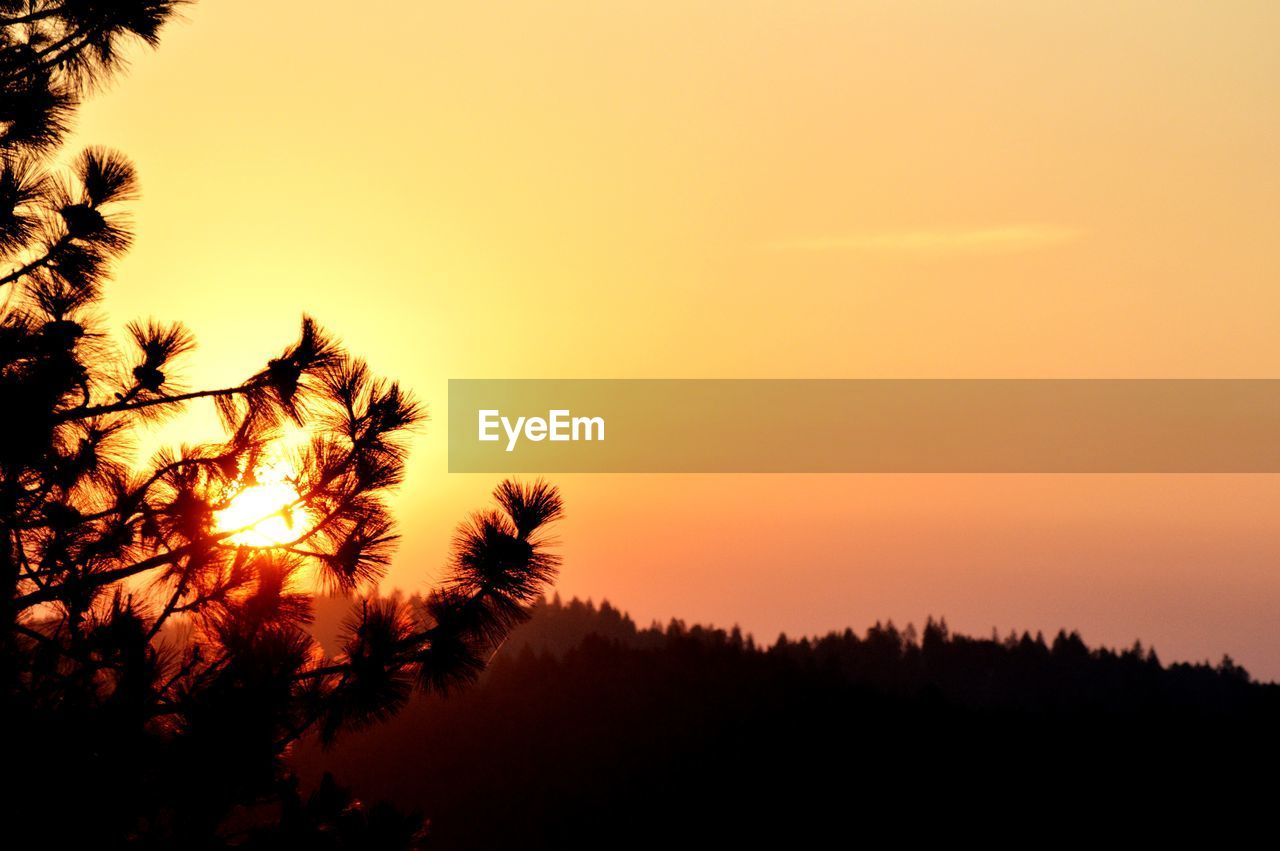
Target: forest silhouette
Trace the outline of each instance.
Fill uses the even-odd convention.
[[[762,644],[739,631],[673,622],[641,628],[614,606],[555,600],[536,605],[532,619],[515,631],[477,687],[449,697],[417,699],[389,723],[353,734],[329,749],[307,742],[293,757],[303,776],[313,785],[328,772],[359,795],[425,814],[433,847],[448,849],[747,845],[771,839],[792,847],[855,843],[883,827],[907,838],[1005,835],[1022,842],[1127,824],[1154,831],[1175,802],[1187,806],[1180,817],[1224,812],[1262,802],[1272,786],[1258,779],[1274,765],[1280,685],[1256,683],[1234,662],[1163,665],[1150,648],[1089,648],[1077,633],[968,637],[932,619],[920,630],[881,623],[858,635],[853,630]]]

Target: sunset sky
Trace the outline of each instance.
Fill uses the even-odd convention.
[[[440,575],[453,524],[486,501],[495,476],[447,474],[445,422],[448,378],[559,377],[1280,377],[1280,50],[1280,3],[1259,2],[756,2],[752,0],[447,4],[383,0],[333,10],[299,0],[204,0],[81,114],[72,149],[89,142],[119,148],[137,161],[145,196],[134,208],[138,239],[107,296],[113,322],[148,315],[187,322],[202,343],[187,372],[191,383],[224,386],[253,371],[294,336],[301,311],[311,313],[384,374],[399,379],[426,400],[435,421],[418,440],[399,508],[405,539],[389,582],[412,591]],[[1079,628],[1088,642],[1154,644],[1165,661],[1231,655],[1260,677],[1280,678],[1280,476],[593,476],[556,476],[567,498],[560,594],[608,598],[641,619],[677,617],[746,627],[762,638],[942,615],[960,631]],[[188,422],[170,432],[192,439],[202,426]]]

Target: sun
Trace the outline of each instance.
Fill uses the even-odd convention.
[[[310,517],[305,506],[298,504],[300,496],[296,486],[297,472],[293,464],[284,458],[259,465],[254,472],[254,483],[239,487],[224,509],[214,513],[216,531],[223,532],[242,530],[228,539],[231,543],[253,547],[269,547],[285,545],[295,541],[306,532],[310,523]]]

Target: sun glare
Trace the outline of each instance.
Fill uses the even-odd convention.
[[[252,484],[242,486],[230,500],[227,507],[215,514],[216,529],[221,532],[242,530],[228,539],[233,543],[246,546],[267,547],[286,544],[299,538],[307,529],[309,516],[305,506],[296,505],[299,495],[295,483],[298,472],[288,460],[279,460],[258,466]]]

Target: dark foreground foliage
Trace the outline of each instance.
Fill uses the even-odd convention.
[[[6,794],[0,807],[4,848],[414,848],[418,822],[385,807],[364,808],[331,783],[301,797],[280,759],[292,740],[312,730],[325,739],[393,715],[415,690],[441,692],[474,679],[497,646],[553,578],[558,563],[545,532],[562,514],[558,491],[545,483],[504,482],[494,491],[495,508],[475,514],[459,528],[443,583],[413,606],[368,596],[385,570],[398,536],[387,498],[404,478],[408,437],[425,413],[408,391],[378,376],[307,317],[295,342],[281,348],[244,341],[278,353],[250,375],[222,386],[192,389],[182,381],[182,362],[194,349],[194,336],[179,322],[137,321],[117,335],[103,320],[103,294],[117,260],[133,242],[128,211],[140,190],[133,164],[119,152],[91,147],[72,157],[59,149],[81,97],[111,80],[131,45],[155,45],[180,0],[0,0],[0,702]],[[225,430],[220,439],[142,456],[148,425],[200,401],[215,405]],[[342,601],[345,623],[338,644],[324,654],[308,630],[317,580]],[[289,425],[305,434],[291,458],[277,458]],[[242,501],[270,477],[278,492],[268,503]],[[254,536],[274,518],[282,531]]]
[[[294,758],[312,779],[328,769],[368,800],[387,799],[426,811],[432,848],[622,847],[645,842],[680,848],[778,840],[782,847],[832,847],[866,841],[881,827],[901,838],[1006,834],[1025,843],[1127,824],[1146,831],[1196,817],[1230,819],[1273,790],[1280,687],[1253,683],[1232,663],[1162,666],[1151,651],[1090,649],[1074,634],[978,639],[953,634],[933,621],[918,635],[888,625],[763,647],[738,633],[680,624],[641,630],[615,609],[575,603],[545,605],[515,634],[477,689],[446,700],[418,700],[390,724],[354,735],[329,751],[304,746]]]

